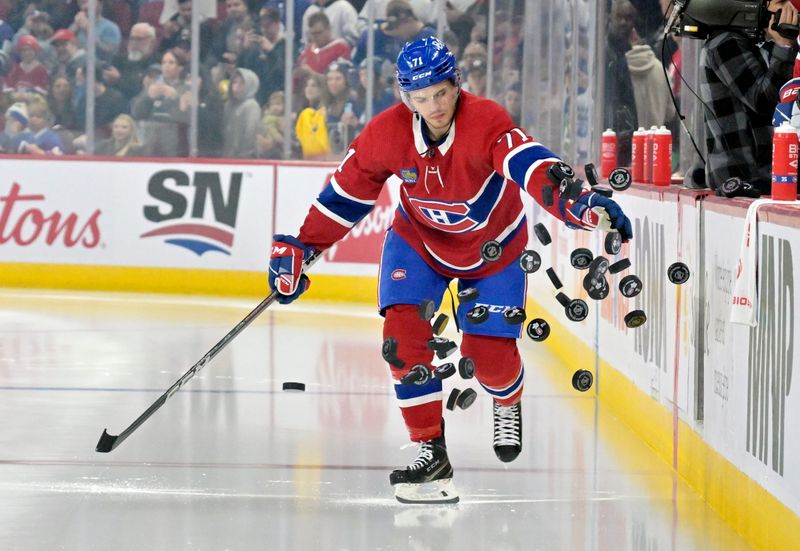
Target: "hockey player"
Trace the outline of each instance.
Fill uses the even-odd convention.
[[[457,277],[459,289],[476,287],[482,303],[505,307],[524,307],[526,276],[517,262],[527,243],[527,227],[520,187],[532,196],[550,213],[572,228],[593,229],[600,224],[618,230],[625,241],[632,237],[630,222],[615,201],[585,189],[573,202],[555,191],[555,201],[543,200],[543,188],[551,186],[546,170],[560,159],[514,124],[499,104],[460,90],[461,79],[454,56],[440,40],[430,37],[407,43],[397,58],[397,79],[404,101],[373,118],[348,148],[346,155],[312,206],[297,236],[274,235],[269,274],[269,285],[278,292],[278,302],[287,303],[296,299],[309,287],[309,278],[301,272],[302,262],[315,250],[324,250],[345,236],[373,207],[387,179],[394,174],[402,180],[399,205],[383,245],[379,281],[379,312],[385,317],[383,334],[397,340],[397,356],[404,367],[391,367],[395,391],[411,440],[420,444],[417,458],[405,468],[393,471],[389,480],[401,502],[458,502],[458,495],[451,481],[453,471],[447,454],[442,416],[442,382],[434,377],[424,384],[401,385],[399,379],[418,363],[430,367],[433,354],[425,344],[433,337],[430,323],[419,316],[419,303],[430,298],[438,305],[450,281]],[[466,309],[462,304],[456,313],[464,331],[460,353],[475,360],[475,378],[494,399],[494,452],[502,462],[514,461],[522,449],[522,396],[524,371],[516,343],[521,328],[504,322],[502,314],[494,313],[481,325],[465,324]],[[503,246],[500,259],[489,263],[482,258],[481,246],[491,239]]]

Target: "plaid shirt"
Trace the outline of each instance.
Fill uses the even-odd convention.
[[[733,175],[757,185],[766,191],[771,182],[772,117],[779,100],[778,91],[785,82],[791,78],[797,46],[786,48],[771,42],[759,47],[742,34],[730,31],[723,31],[712,35],[705,43],[700,53],[700,95],[707,106],[704,116],[706,128],[706,179],[709,187],[715,189]]]

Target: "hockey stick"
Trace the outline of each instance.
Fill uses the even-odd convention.
[[[184,385],[196,375],[212,359],[244,329],[277,299],[277,291],[273,291],[262,301],[180,378],[128,427],[118,435],[110,435],[105,428],[96,446],[96,451],[102,453],[108,453],[116,448],[161,407],[170,398]],[[317,261],[321,253],[315,250],[303,264],[303,273]]]

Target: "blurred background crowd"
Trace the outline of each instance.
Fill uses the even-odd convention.
[[[605,3],[606,21],[593,21],[597,0],[567,0],[560,2],[517,0],[294,0],[290,15],[284,0],[95,0],[94,48],[88,45],[90,0],[0,0],[0,152],[19,154],[81,154],[160,157],[193,156],[239,158],[336,160],[371,117],[400,101],[394,78],[394,61],[404,42],[431,35],[442,38],[459,59],[465,91],[497,100],[518,123],[573,162],[589,162],[593,128],[615,128],[623,151],[636,127],[673,124],[676,115],[668,91],[679,92],[678,83],[665,81],[660,55],[664,47],[670,75],[681,60],[676,41],[663,42],[664,5],[658,0],[612,0]],[[192,10],[205,5],[199,29],[199,66],[192,72]],[[602,105],[594,105],[593,98],[601,85],[605,99]],[[197,74],[194,106],[191,74]],[[93,82],[93,93],[87,93],[87,83]]]

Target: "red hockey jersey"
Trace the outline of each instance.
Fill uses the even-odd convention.
[[[517,258],[527,244],[527,227],[520,192],[523,188],[554,216],[562,219],[557,200],[547,207],[542,200],[542,188],[549,183],[546,174],[548,167],[560,159],[513,124],[508,114],[495,102],[462,91],[453,123],[445,140],[431,147],[424,132],[422,119],[401,103],[374,117],[355,140],[329,182],[312,206],[297,237],[305,244],[324,250],[340,239],[371,210],[387,179],[394,174],[402,180],[399,205],[393,221],[393,230],[407,241],[434,269],[447,276],[477,278],[497,272]],[[481,256],[481,246],[488,240],[498,241],[504,249],[500,262],[485,262]]]

